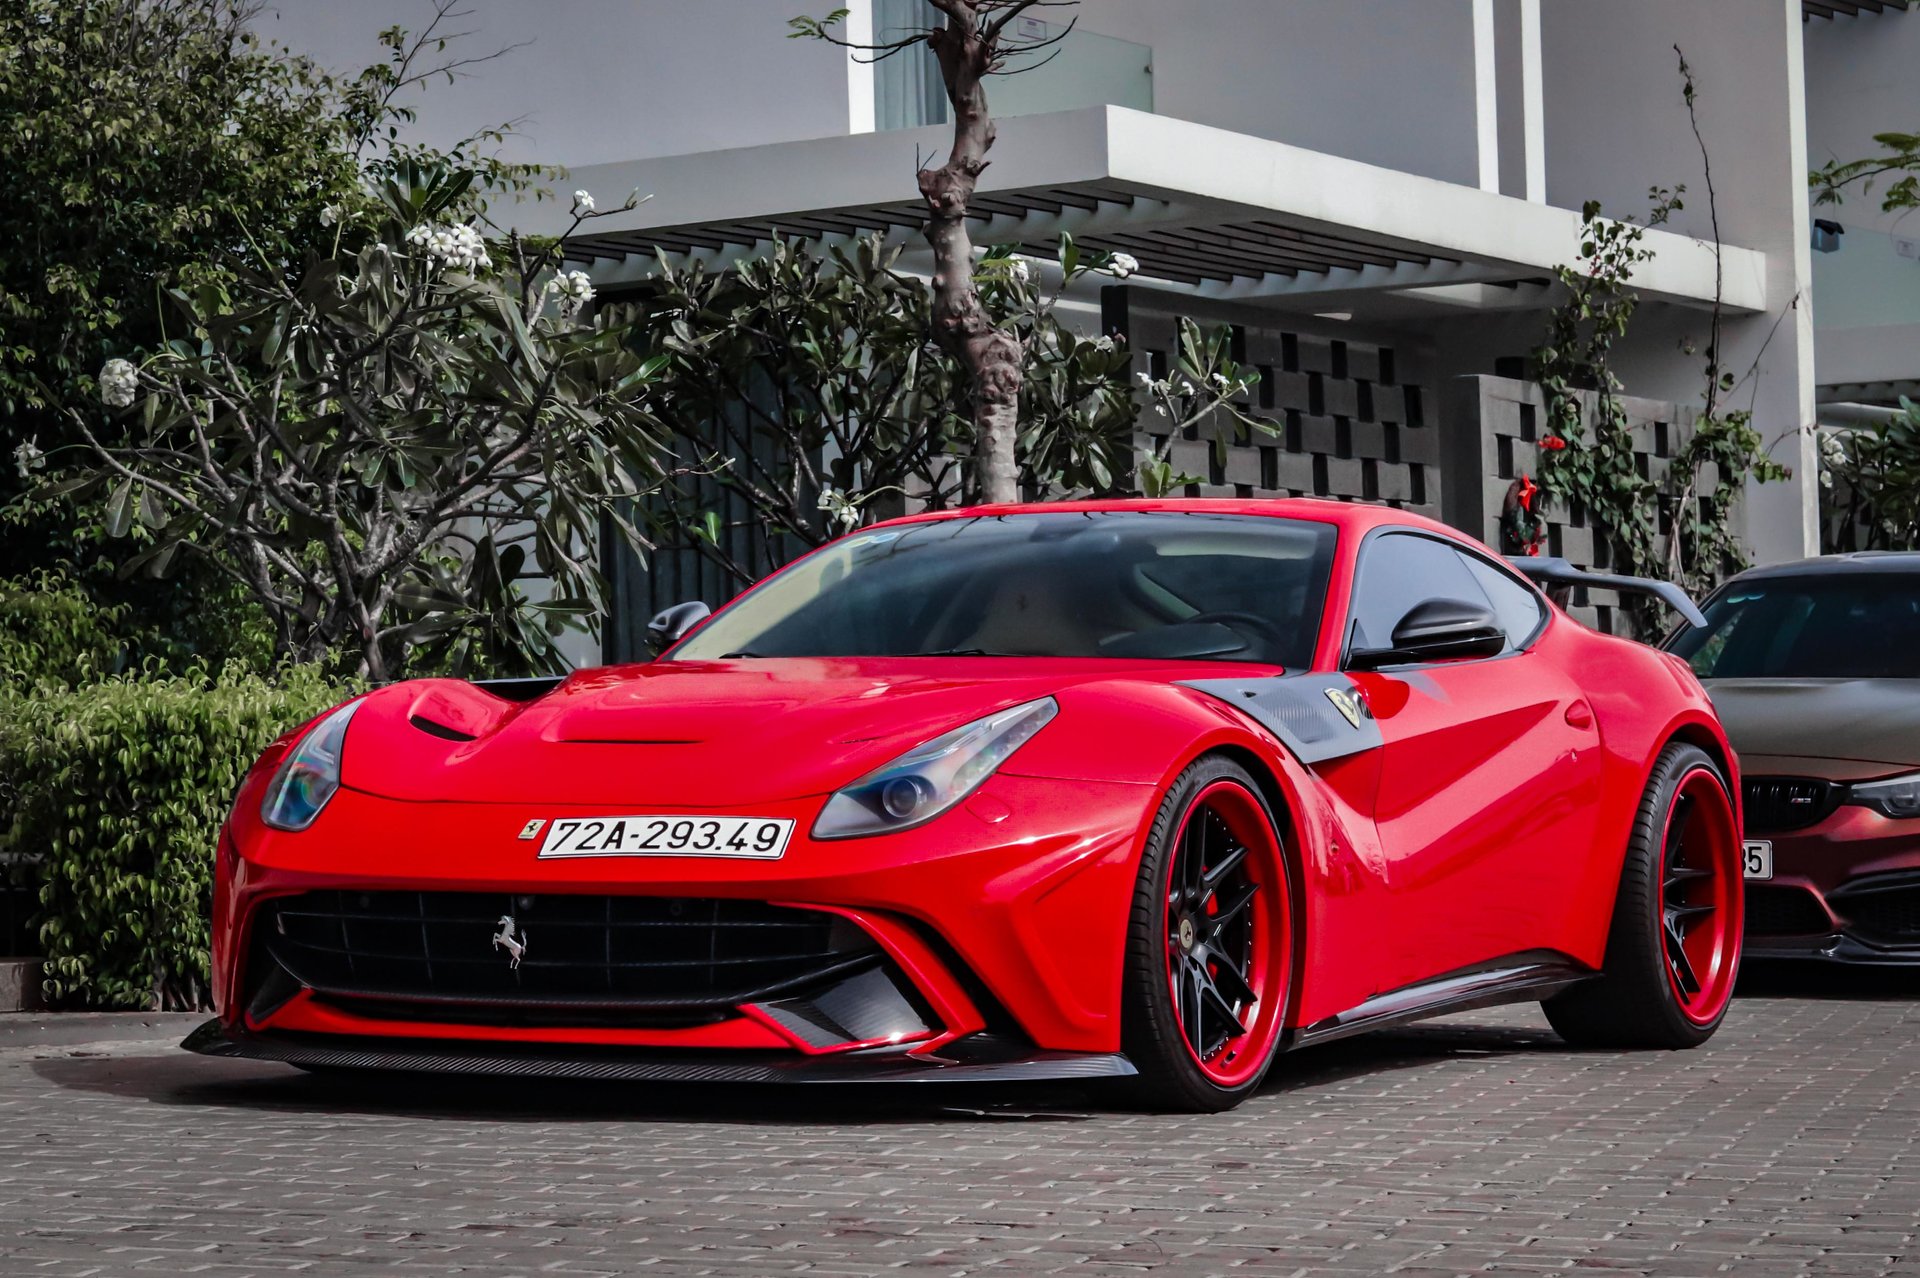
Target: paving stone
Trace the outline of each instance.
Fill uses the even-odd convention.
[[[809,1274],[1307,1275],[1517,1273],[1692,1275],[1920,1275],[1919,977],[1893,984],[1840,975],[1745,988],[1718,1038],[1698,1052],[1634,1054],[1569,1051],[1532,1008],[1485,1012],[1285,1057],[1263,1092],[1231,1115],[1165,1116],[1121,1108],[1110,1095],[1058,1090],[641,1090],[544,1083],[310,1077],[274,1065],[197,1059],[154,1041],[85,1045],[0,1039],[0,1275],[414,1275]]]

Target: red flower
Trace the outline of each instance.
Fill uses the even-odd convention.
[[[1549,451],[1559,451],[1567,448],[1567,441],[1563,438],[1552,434],[1543,438],[1540,442],[1540,446]]]

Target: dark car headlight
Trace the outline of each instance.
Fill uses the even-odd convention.
[[[262,803],[261,816],[266,825],[294,833],[308,828],[340,787],[342,749],[348,724],[361,702],[356,700],[334,710],[316,724],[288,753],[269,783]]]
[[[1920,817],[1920,772],[1916,772],[1869,782],[1854,784],[1849,788],[1847,803],[1868,807],[1888,817],[1899,818]]]
[[[1050,697],[1025,703],[974,721],[928,741],[832,795],[811,830],[815,839],[832,839],[893,832],[922,824],[945,812],[977,789],[1006,759],[1058,713],[1057,703]]]

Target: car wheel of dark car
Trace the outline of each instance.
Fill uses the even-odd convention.
[[[1726,782],[1716,763],[1697,746],[1676,742],[1664,748],[1653,769],[1632,830],[1610,930],[1603,974],[1542,1004],[1552,1027],[1568,1042],[1579,1046],[1676,1049],[1696,1046],[1710,1037],[1726,1012],[1737,973],[1743,920],[1741,843]]]
[[[1293,904],[1282,844],[1271,812],[1250,774],[1230,760],[1210,755],[1189,766],[1173,783],[1152,824],[1130,916],[1123,1024],[1126,1051],[1140,1073],[1140,1098],[1157,1108],[1202,1112],[1231,1109],[1258,1087],[1274,1057],[1286,1008],[1293,963]]]

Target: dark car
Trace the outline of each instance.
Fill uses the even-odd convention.
[[[1748,956],[1814,958],[1876,964],[1920,964],[1920,553],[1867,552],[1829,556],[1750,570],[1730,580],[1703,605],[1708,626],[1680,631],[1666,645],[1690,663],[1707,687],[1741,762],[1745,791]]]

